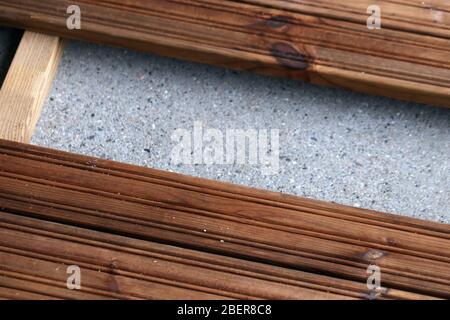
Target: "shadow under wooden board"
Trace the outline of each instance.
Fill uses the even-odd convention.
[[[0,0],[0,23],[55,35],[136,49],[174,57],[260,73],[286,77],[439,106],[450,107],[450,5],[445,1],[393,0],[375,1],[381,12],[381,29],[369,29],[367,23],[373,9],[371,0],[294,1],[256,0],[234,1],[208,0],[137,0],[124,2],[117,0],[50,0],[45,2],[36,0]],[[68,30],[67,25],[67,7],[77,5],[81,12],[81,29]]]
[[[450,298],[450,226],[321,202],[135,166],[2,140],[0,146],[0,250],[0,254],[0,297],[6,293],[1,288],[26,290],[18,281],[27,277],[38,282],[44,278],[53,289],[37,289],[32,292],[58,297],[67,297],[72,293],[64,291],[65,281],[61,281],[62,273],[43,276],[46,269],[70,263],[86,268],[89,280],[91,270],[101,269],[106,275],[87,281],[88,291],[79,293],[81,298],[96,294],[105,299],[104,292],[98,288],[113,287],[111,298],[135,297],[153,298],[150,287],[176,286],[178,291],[167,291],[158,298],[213,298],[217,296],[231,298],[290,298],[294,299],[391,298],[405,299]],[[367,268],[374,265],[380,268],[383,288],[371,293],[367,286]]]

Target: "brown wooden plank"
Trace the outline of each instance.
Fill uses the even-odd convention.
[[[24,34],[11,65],[0,92],[0,138],[22,142],[29,142],[36,124],[39,118],[58,65],[63,51],[63,45],[60,38],[43,34],[27,31]]]
[[[364,286],[355,282],[338,279],[242,260],[189,250],[90,230],[23,217],[2,212],[0,218],[0,296],[2,286],[41,293],[58,298],[137,299],[216,299],[242,298],[249,299],[261,298],[278,299],[345,299],[366,297]],[[66,290],[66,267],[74,264],[80,266],[82,273],[81,290]],[[406,298],[428,298],[424,296],[384,288],[380,294],[381,298],[397,297]],[[31,284],[26,286],[25,280]]]
[[[371,263],[380,266],[384,285],[391,290],[400,290],[439,297],[450,297],[450,226],[331,204],[195,178],[57,151],[3,141],[0,145],[0,207],[9,212],[61,222],[136,238],[159,242],[267,264],[355,281],[363,285],[367,277],[366,269]]]
[[[38,294],[24,290],[14,289],[7,287],[0,286],[0,299],[3,300],[56,300],[58,299],[44,294]]]
[[[378,5],[382,10],[382,25],[391,29],[401,30],[440,37],[449,38],[450,34],[450,15],[448,14],[450,7],[448,2],[440,0],[423,1],[415,0],[349,0],[345,1],[339,0],[304,0],[300,1],[282,0],[277,1],[267,0],[244,0],[244,2],[290,11],[306,13],[363,24],[367,22],[367,8],[371,5]]]
[[[0,23],[37,30],[66,37],[104,43],[232,68],[248,70],[260,73],[287,77],[397,98],[450,107],[450,48],[449,5],[437,0],[426,3],[418,0],[375,1],[382,9],[382,30],[368,30],[366,20],[369,16],[366,11],[372,1],[349,1],[345,0],[321,1],[257,0],[235,1],[203,0],[132,0],[128,1],[110,0],[92,1],[52,0],[43,2],[35,0],[0,0]],[[82,9],[82,30],[69,30],[66,26],[66,10],[69,5],[78,5]]]

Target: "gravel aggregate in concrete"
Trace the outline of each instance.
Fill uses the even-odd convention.
[[[318,199],[420,218],[450,223],[450,110],[442,109],[337,89],[321,87],[300,82],[261,76],[120,49],[71,41],[66,49],[55,81],[32,142],[39,145],[197,176],[230,182]],[[204,128],[231,129],[280,129],[280,169],[278,175],[264,176],[259,165],[176,165],[171,163],[171,152],[175,144],[170,137],[177,128],[192,129],[195,121],[202,121]]]

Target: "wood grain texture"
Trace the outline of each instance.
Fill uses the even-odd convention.
[[[240,265],[258,263],[250,269],[265,273],[302,282],[303,288],[329,287],[324,291],[353,298],[367,297],[366,281],[367,277],[366,269],[371,264],[377,264],[382,269],[382,283],[385,289],[379,296],[385,298],[450,297],[450,226],[321,202],[150,169],[26,145],[4,141],[0,142],[0,208],[5,212],[62,223],[98,232],[119,235],[138,240],[176,246],[180,252],[201,252],[220,256],[219,260],[238,259]],[[279,277],[276,282],[285,283]],[[277,273],[270,268],[279,268]]]
[[[446,38],[450,38],[450,16],[448,13],[450,9],[450,2],[441,0],[422,1],[406,0],[349,0],[345,1],[339,0],[304,0],[300,1],[284,0],[275,1],[269,0],[243,0],[243,2],[279,9],[327,17],[361,24],[365,24],[368,16],[367,9],[370,5],[378,5],[382,10],[382,23],[383,27],[396,30],[401,30],[409,32]]]
[[[36,124],[40,116],[43,105],[46,99],[63,50],[63,45],[60,38],[43,34],[27,31],[24,34],[11,65],[0,92],[0,138],[22,142],[29,142]]]
[[[126,47],[174,57],[277,76],[281,76],[408,100],[450,107],[450,16],[448,3],[443,1],[395,0],[374,1],[364,0],[279,1],[269,0],[224,1],[214,0],[96,0],[50,0],[45,2],[34,0],[0,0],[0,23],[37,30],[56,35]],[[367,7],[371,4],[378,4],[382,11],[382,30],[368,30],[366,25]],[[81,6],[82,24],[81,30],[68,30],[66,26],[66,8],[74,4]]]
[[[27,290],[61,299],[75,298],[90,299],[277,299],[351,299],[367,297],[365,285],[359,283],[248,261],[196,251],[90,230],[9,214],[4,211],[0,214],[0,285],[12,289]],[[82,290],[67,290],[66,285],[67,274],[66,267],[75,264],[82,269]],[[426,296],[383,288],[380,298],[430,298]],[[40,290],[39,285],[48,286]]]

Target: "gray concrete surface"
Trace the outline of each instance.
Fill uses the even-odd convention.
[[[31,143],[59,149],[188,174],[313,198],[437,221],[450,223],[450,110],[441,109],[291,81],[232,71],[114,48],[76,42],[71,42],[67,47],[49,98]],[[263,176],[259,166],[239,165],[175,165],[171,163],[171,151],[175,144],[170,138],[176,128],[192,129],[194,121],[202,121],[205,128],[272,129],[280,129],[280,170],[278,175]]]

